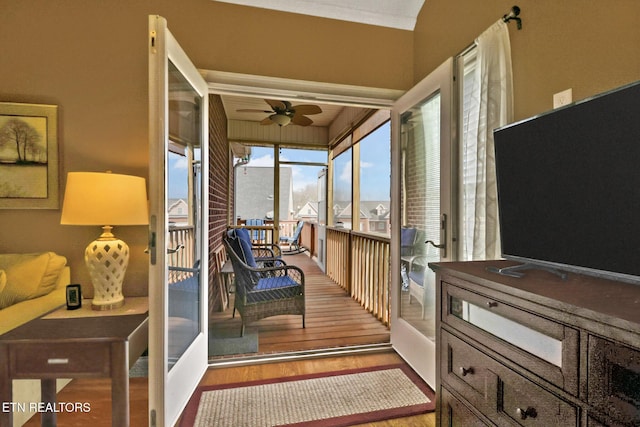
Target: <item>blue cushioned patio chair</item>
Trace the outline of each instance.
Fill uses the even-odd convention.
[[[293,253],[297,253],[302,252],[303,248],[301,248],[299,243],[300,239],[301,232],[304,226],[304,221],[300,220],[297,224],[294,234],[290,237],[286,236],[281,236],[279,239],[279,243],[288,245],[288,250],[285,252]]]
[[[252,253],[258,263],[262,261],[268,261],[274,258],[280,258],[282,254],[282,250],[279,245],[264,243],[256,243],[252,240],[250,231],[245,228],[236,228],[229,231],[235,231],[235,235],[249,245]]]
[[[199,282],[200,270],[200,262],[198,259],[192,268],[187,268],[171,266],[168,267],[169,273],[169,317],[180,317],[195,320],[198,314],[199,294],[200,286]]]
[[[415,246],[417,239],[417,229],[413,227],[401,227],[401,274],[402,290],[408,290],[409,286],[408,274],[411,270],[411,266],[415,258]]]
[[[266,263],[263,261],[261,265],[255,258],[251,247],[242,236],[242,232],[237,229],[232,229],[225,235],[223,240],[234,270],[236,289],[234,303],[234,316],[236,309],[240,314],[242,321],[241,337],[243,336],[246,324],[271,316],[290,314],[302,316],[302,327],[305,328],[305,280],[303,271],[299,267],[287,265],[281,260],[272,260]]]

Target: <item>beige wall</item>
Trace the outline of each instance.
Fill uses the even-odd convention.
[[[205,0],[20,0],[0,0],[0,101],[52,104],[59,105],[59,137],[62,181],[68,171],[103,171],[148,176],[147,31],[149,13],[167,17],[170,29],[199,68],[299,79],[393,88],[408,88],[413,80],[413,34],[407,32],[236,6]],[[68,257],[72,270],[72,281],[83,283],[86,295],[91,293],[90,281],[82,260],[85,246],[100,233],[99,227],[59,226],[60,211],[0,210],[0,252],[24,252],[53,250]],[[116,227],[114,232],[131,246],[132,256],[124,287],[125,295],[146,294],[147,263],[145,227]]]
[[[552,94],[572,87],[574,100],[579,100],[640,79],[640,2],[632,0],[521,0],[514,3],[521,7],[522,29],[518,32],[515,21],[509,24],[513,65],[516,121],[552,109]],[[415,30],[414,73],[416,83],[447,58],[455,55],[471,43],[476,37],[510,10],[514,0],[426,0]]]
[[[59,133],[62,178],[69,171],[96,171],[109,170],[148,177],[147,80],[147,14],[159,14],[167,18],[172,32],[199,68],[270,76],[407,90],[449,56],[456,54],[511,7],[513,0],[427,0],[414,33],[230,5],[209,0],[0,0],[0,101],[54,104],[59,106]],[[571,87],[577,100],[640,78],[640,2],[633,0],[521,0],[524,29],[516,32],[515,23],[510,24],[515,80],[516,118],[523,118],[550,109],[553,93]],[[73,282],[90,283],[81,258],[85,245],[99,234],[99,228],[59,226],[59,211],[4,210],[0,212],[0,253],[54,250],[70,258]],[[114,231],[132,247],[132,260],[125,284],[125,294],[146,294],[147,260],[143,252],[146,245],[146,227],[118,227]]]

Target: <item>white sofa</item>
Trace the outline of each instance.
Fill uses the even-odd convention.
[[[70,271],[65,258],[52,252],[32,254],[0,254],[0,335],[65,304],[66,298],[66,287],[70,282]],[[13,402],[40,402],[40,380],[13,380]],[[14,412],[13,427],[22,426],[33,414],[28,412]],[[67,384],[70,380],[58,380],[58,390]]]

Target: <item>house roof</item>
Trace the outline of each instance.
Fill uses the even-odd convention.
[[[383,219],[389,210],[390,201],[360,201],[360,218],[379,219]],[[352,203],[345,201],[336,201],[334,204],[334,209],[338,208],[340,211],[336,216],[337,218],[352,217]],[[382,208],[380,214],[377,213],[378,207]]]
[[[263,219],[273,215],[274,205],[274,174],[273,167],[242,166],[236,170],[236,214],[244,219]],[[280,204],[279,211],[280,219],[284,219],[288,218],[289,210],[292,205],[292,169],[289,167],[280,167]]]

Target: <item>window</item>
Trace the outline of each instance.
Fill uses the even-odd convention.
[[[350,147],[333,160],[333,211],[329,214],[333,216],[333,225],[350,229],[352,228],[352,216],[351,212],[352,200],[352,150]]]
[[[369,231],[389,233],[390,187],[390,122],[388,121],[358,142],[360,149],[360,187],[359,191],[360,209],[363,215],[360,228],[361,231]]]
[[[359,231],[389,234],[390,230],[390,136],[390,112],[386,110],[368,111],[368,117],[363,117],[360,124],[350,130],[345,137],[334,145],[333,172],[332,181],[333,187],[331,205],[334,208],[329,210],[333,225]]]

